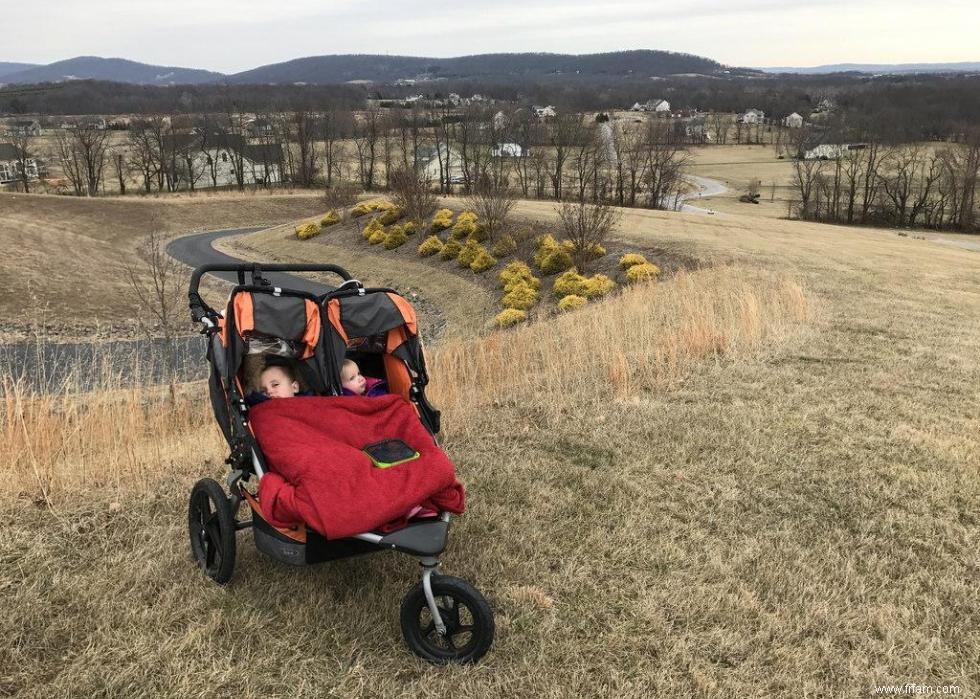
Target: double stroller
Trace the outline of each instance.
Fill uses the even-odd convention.
[[[214,414],[230,448],[227,493],[217,481],[204,477],[191,490],[188,515],[190,543],[194,560],[213,581],[223,584],[231,579],[235,563],[237,531],[251,528],[257,549],[279,561],[300,566],[391,549],[417,557],[421,565],[421,580],[406,593],[401,605],[400,621],[404,639],[415,654],[432,663],[475,662],[489,650],[494,634],[493,614],[483,594],[462,579],[436,574],[440,555],[446,546],[451,516],[447,510],[421,518],[408,517],[395,525],[333,539],[305,523],[289,527],[271,525],[256,486],[271,471],[250,423],[251,408],[246,398],[250,368],[272,356],[289,360],[308,393],[321,396],[341,396],[340,372],[344,359],[353,359],[368,374],[386,379],[389,391],[409,402],[434,446],[441,415],[426,401],[427,374],[412,304],[392,289],[365,287],[336,265],[222,264],[201,266],[193,272],[189,287],[190,313],[205,335],[210,368],[209,391]],[[323,295],[275,286],[264,274],[279,272],[324,272],[338,275],[343,283]],[[238,276],[223,316],[205,303],[199,293],[200,280],[205,274],[232,273]],[[251,519],[238,520],[237,513],[243,499],[251,511]]]

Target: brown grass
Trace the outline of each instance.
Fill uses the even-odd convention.
[[[120,266],[136,262],[136,249],[142,237],[153,231],[175,233],[270,224],[308,215],[322,209],[314,192],[282,195],[222,193],[152,197],[98,198],[94,199],[46,195],[0,194],[0,246],[9,253],[0,257],[0,272],[5,278],[5,291],[0,297],[0,312],[6,320],[0,332],[4,337],[22,335],[26,332],[25,307],[36,306],[31,315],[44,315],[52,332],[66,326],[76,334],[89,334],[96,325],[115,327],[119,333],[131,329],[130,319],[134,312],[133,293]]]
[[[201,475],[222,476],[219,437],[191,416],[178,437],[163,422],[166,402],[147,413],[148,432],[160,420],[160,459],[132,463],[132,482],[106,483],[106,490],[52,490],[50,507],[35,504],[33,468],[23,461],[17,473],[25,496],[4,495],[0,563],[4,641],[0,646],[0,690],[16,696],[399,696],[428,697],[869,696],[875,683],[954,684],[968,697],[979,688],[980,530],[980,254],[882,231],[748,218],[626,211],[621,238],[697,256],[715,267],[543,324],[492,335],[485,344],[456,339],[428,352],[436,373],[431,392],[444,403],[445,445],[469,491],[469,513],[455,522],[444,572],[468,578],[486,593],[497,615],[498,639],[483,663],[473,668],[431,668],[416,661],[401,644],[397,623],[398,600],[417,577],[416,565],[405,557],[375,556],[298,570],[271,563],[241,537],[236,577],[226,590],[207,583],[189,563],[183,509],[190,485]],[[88,450],[72,452],[77,468],[97,473],[103,448],[92,441]],[[545,219],[552,205],[523,202],[520,214]],[[673,342],[688,349],[675,364],[659,360]],[[0,479],[12,481],[10,451],[0,455]],[[56,445],[75,426],[46,424]],[[585,330],[597,336],[583,351],[579,339]]]

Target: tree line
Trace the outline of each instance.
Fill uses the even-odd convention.
[[[369,94],[380,92],[384,97],[395,98],[417,93],[436,98],[454,92],[461,95],[483,94],[499,101],[517,104],[554,104],[562,113],[621,109],[654,97],[668,99],[674,111],[696,109],[704,112],[733,113],[756,107],[775,119],[796,111],[806,117],[826,100],[834,102],[838,112],[853,121],[863,119],[874,122],[886,141],[951,140],[978,124],[980,109],[980,75],[927,75],[875,76],[840,74],[815,76],[771,75],[750,78],[677,76],[651,81],[646,77],[556,75],[545,77],[525,77],[453,79],[401,87],[386,85],[213,85],[162,87],[126,85],[93,81],[79,81],[33,87],[0,88],[0,114],[81,115],[148,115],[164,113],[219,113],[235,109],[243,111],[350,110],[362,109]]]

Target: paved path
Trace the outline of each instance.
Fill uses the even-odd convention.
[[[172,241],[167,247],[167,254],[193,268],[206,264],[238,264],[251,261],[233,257],[215,250],[212,244],[215,240],[226,237],[245,234],[265,229],[259,228],[227,229],[180,237]],[[311,281],[295,275],[283,273],[264,273],[264,275],[273,285],[318,294],[326,293],[336,287]],[[232,283],[237,283],[237,275],[233,273],[215,273],[215,276]]]
[[[697,199],[715,196],[725,193],[729,190],[719,181],[695,175],[684,175],[685,178],[699,188],[699,191],[692,192],[680,196],[680,201],[685,201],[691,199]],[[694,206],[684,203],[680,209],[683,212],[688,212],[710,214],[716,213],[711,209]]]

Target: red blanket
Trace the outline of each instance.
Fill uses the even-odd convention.
[[[453,465],[421,423],[413,406],[397,394],[377,397],[298,397],[268,400],[250,409],[251,424],[270,468],[259,484],[259,497],[265,518],[274,526],[291,527],[301,522],[333,540],[368,531],[404,517],[415,504],[458,513],[464,510],[463,486],[456,481]],[[390,437],[400,439],[421,455],[419,459],[383,469],[376,467],[362,448]]]

